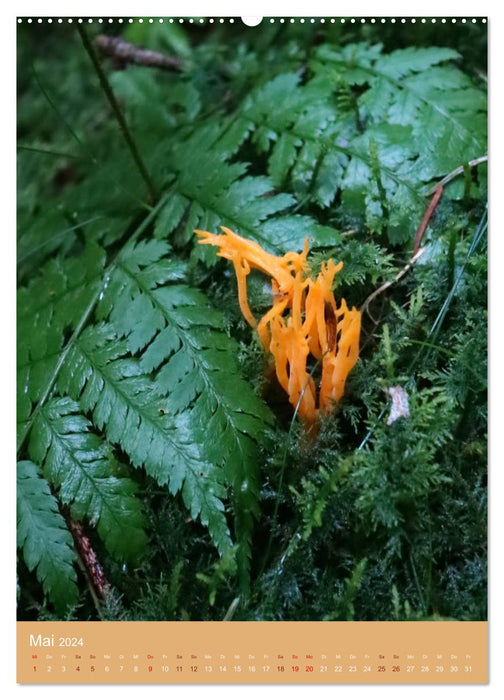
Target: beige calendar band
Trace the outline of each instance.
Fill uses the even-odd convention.
[[[436,683],[479,684],[487,682],[487,622],[418,621],[414,622],[17,622],[17,679],[19,683],[53,684],[58,683],[315,683]]]

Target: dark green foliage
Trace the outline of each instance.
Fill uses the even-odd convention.
[[[350,578],[346,579],[343,583],[338,586],[338,592],[334,594],[333,610],[323,619],[328,620],[353,620],[355,616],[355,609],[353,601],[360,586],[366,564],[366,559],[362,559],[356,566]]]
[[[199,620],[354,620],[486,619],[486,261],[486,152],[485,35],[481,26],[401,27],[267,24],[258,31],[231,25],[131,25],[121,27],[126,40],[181,59],[180,72],[102,62],[157,192],[155,202],[114,119],[78,34],[71,26],[20,26],[18,240],[18,478],[19,614],[22,619]],[[335,295],[358,307],[384,282],[390,283],[363,314],[360,360],[348,378],[344,398],[310,442],[277,384],[254,332],[241,317],[232,266],[193,236],[195,227],[217,233],[223,224],[275,254],[301,250],[308,237],[313,274],[330,257],[345,264],[335,281]],[[81,523],[111,586],[102,601],[92,599],[69,529],[70,519]],[[398,275],[411,258],[414,237],[435,185],[450,176],[423,240],[424,253],[407,274]],[[248,299],[257,319],[271,307],[271,288],[256,270],[248,278]],[[391,386],[407,391],[410,414],[391,422]]]
[[[42,465],[45,476],[58,490],[58,496],[63,504],[72,504],[72,517],[77,520],[85,518],[97,524],[97,530],[111,553],[126,559],[138,557],[146,545],[141,505],[134,497],[134,483],[120,474],[124,469],[114,460],[111,448],[96,435],[90,432],[90,423],[79,412],[79,405],[68,398],[49,400],[36,416],[30,436],[29,451],[32,458]]]
[[[316,51],[310,65],[314,76],[303,85],[300,75],[295,73],[280,75],[247,96],[237,118],[242,130],[242,139],[251,134],[259,152],[271,152],[268,169],[275,187],[283,188],[290,182],[296,195],[306,201],[312,201],[322,207],[329,207],[340,190],[347,220],[361,221],[365,211],[365,222],[372,232],[387,231],[391,243],[401,243],[411,239],[424,208],[423,185],[466,162],[485,152],[485,95],[474,88],[470,79],[447,62],[459,56],[451,49],[405,49],[383,56],[380,45],[357,44],[337,52],[327,44]],[[352,88],[359,88],[360,95],[353,97]]]
[[[17,543],[22,550],[25,563],[30,571],[37,570],[37,577],[43,585],[43,589],[59,613],[63,614],[68,605],[74,603],[77,597],[76,576],[73,566],[75,558],[72,545],[72,538],[66,527],[64,519],[59,512],[57,499],[51,494],[48,483],[40,476],[36,465],[28,461],[20,461],[17,466]]]
[[[103,252],[97,245],[90,245],[79,259],[71,258],[64,260],[57,258],[48,261],[44,267],[42,273],[31,284],[19,290],[17,303],[18,363],[17,369],[18,399],[18,423],[20,431],[20,440],[26,437],[26,423],[31,413],[33,403],[39,401],[44,395],[58,364],[58,359],[65,344],[65,335],[73,331],[86,312],[87,308],[98,290],[104,262]]]
[[[193,517],[201,516],[202,520],[208,525],[217,545],[224,551],[229,545],[229,535],[223,512],[224,508],[220,499],[224,494],[221,471],[204,462],[185,417],[179,420],[172,418],[160,392],[144,372],[140,362],[127,356],[126,344],[115,339],[114,332],[107,326],[100,325],[88,328],[73,347],[59,377],[59,389],[76,399],[80,397],[80,405],[83,411],[92,411],[94,422],[98,429],[105,429],[108,440],[119,445],[128,454],[134,467],[145,466],[146,472],[162,485],[167,484],[172,495],[183,489],[183,497]]]

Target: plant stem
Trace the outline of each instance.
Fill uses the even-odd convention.
[[[374,323],[377,323],[372,317],[369,311],[369,305],[376,297],[402,278],[424,253],[427,247],[425,247],[418,250],[408,262],[396,275],[394,279],[383,284],[370,295],[366,299],[360,308],[361,315],[366,311]]]
[[[56,104],[53,100],[40,79],[40,78],[33,62],[31,66],[34,78],[45,99],[58,117],[63,123],[77,144],[86,152],[86,146],[58,108]]]
[[[82,156],[75,154],[53,150],[34,147],[21,144],[17,144],[17,149],[46,155],[50,155],[58,157],[68,158],[75,159],[81,159]],[[93,162],[90,158],[89,162]]]
[[[27,252],[17,258],[17,265],[19,265],[32,255],[51,243],[60,238],[62,238],[69,233],[96,221],[103,220],[105,216],[96,216],[91,218],[56,233],[48,237],[39,244],[33,247]]]
[[[430,196],[434,194],[436,190],[439,186],[446,186],[450,182],[468,169],[475,167],[483,163],[488,161],[488,156],[484,155],[468,162],[467,164],[460,166],[445,176],[439,183],[435,185],[427,192],[426,191],[426,196]]]
[[[121,131],[139,171],[147,186],[152,204],[156,198],[156,194],[153,182],[141,157],[135,141],[125,119],[115,95],[102,67],[96,52],[89,38],[85,29],[82,25],[78,25],[78,30],[85,48],[92,62],[98,76],[101,86],[104,91],[117,120]]]
[[[101,166],[97,156],[93,153],[89,144],[83,141],[74,130],[65,118],[63,113],[51,97],[49,92],[44,86],[38,74],[34,64],[32,64],[32,71],[36,82],[42,94],[55,113],[65,126],[73,138],[82,150],[83,154],[82,156],[61,153],[60,155],[66,157],[81,159],[85,162],[92,164],[97,167]],[[144,202],[134,193],[128,192],[122,184],[114,176],[110,179],[113,182],[131,198],[136,200],[143,208],[151,208]],[[49,151],[43,151],[39,149],[38,153],[49,153]],[[51,152],[52,155],[58,155],[55,153]],[[28,150],[22,146],[18,147]]]
[[[476,229],[464,261],[452,286],[429,332],[428,338],[434,342],[436,339],[441,326],[443,322],[456,291],[457,287],[465,273],[465,269],[471,257],[476,250],[481,240],[488,230],[487,211],[485,210]]]
[[[416,255],[420,247],[423,237],[434,211],[438,204],[443,192],[443,187],[440,183],[437,187],[434,195],[425,212],[424,216],[418,229],[415,238],[413,251],[413,255]]]
[[[180,59],[155,51],[143,49],[126,41],[119,37],[113,37],[101,34],[96,37],[96,45],[101,52],[105,55],[111,56],[123,64],[130,63],[147,67],[163,69],[164,70],[175,70],[182,71],[184,64]]]

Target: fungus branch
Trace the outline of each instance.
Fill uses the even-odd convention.
[[[343,298],[338,306],[332,291],[335,275],[344,267],[342,262],[336,264],[331,260],[322,264],[317,279],[307,276],[307,239],[301,253],[289,252],[282,256],[274,256],[264,251],[257,243],[241,237],[222,226],[224,236],[196,230],[201,243],[219,247],[218,255],[233,262],[237,279],[239,304],[243,315],[251,327],[256,328],[265,352],[270,354],[274,363],[277,379],[288,396],[291,404],[303,419],[308,430],[321,414],[328,414],[342,397],[347,376],[358,359],[361,314],[354,308],[349,310]],[[258,323],[251,312],[247,298],[247,277],[252,269],[257,269],[272,277],[272,307]],[[322,367],[322,375],[318,391],[313,378],[308,370],[308,360],[311,355]]]

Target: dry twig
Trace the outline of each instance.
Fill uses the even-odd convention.
[[[369,311],[369,305],[376,297],[402,278],[424,253],[427,247],[423,247],[416,252],[408,262],[396,275],[393,280],[386,282],[382,285],[370,295],[366,299],[360,309],[361,313],[367,312],[372,321],[376,324],[377,323]]]
[[[183,66],[182,61],[177,58],[165,55],[161,53],[145,49],[140,48],[118,37],[113,37],[105,35],[98,35],[95,40],[95,44],[102,54],[111,57],[123,65],[130,63],[147,67],[153,67],[168,70],[181,70]]]
[[[448,174],[435,186],[426,193],[426,197],[432,195],[437,189],[440,186],[444,187],[450,182],[464,172],[464,166],[462,165],[457,168]],[[488,161],[488,155],[485,155],[472,160],[467,163],[465,167],[472,168],[476,166]]]
[[[366,298],[361,308],[361,313],[367,312],[372,321],[376,324],[377,323],[369,311],[369,304],[380,294],[387,289],[393,284],[401,279],[412,266],[423,254],[426,248],[420,248],[423,237],[433,213],[442,195],[443,189],[442,183],[436,187],[435,192],[427,208],[420,224],[416,232],[412,257],[408,262],[396,275],[394,280],[386,282]]]
[[[441,197],[443,190],[442,184],[437,186],[435,193],[425,212],[424,216],[416,234],[414,243],[413,254],[414,255],[418,252],[423,236],[435,209]]]

